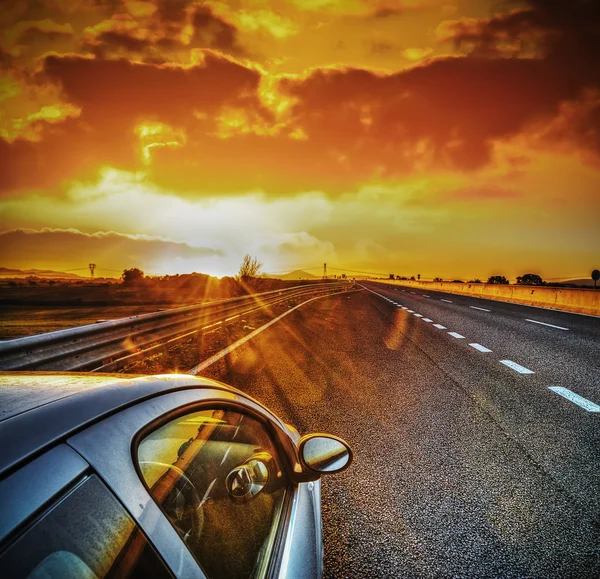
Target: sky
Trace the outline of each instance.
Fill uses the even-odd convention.
[[[258,258],[269,273],[301,268],[319,276],[326,261],[330,273],[361,271],[454,280],[536,272],[546,279],[586,277],[600,265],[600,7],[599,1],[377,0],[232,0],[227,2],[176,0],[3,0],[0,4],[0,267],[80,270],[96,262],[96,275],[117,276],[123,268],[138,267],[151,274],[202,272],[220,276],[234,274],[246,252]]]

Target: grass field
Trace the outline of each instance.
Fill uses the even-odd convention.
[[[58,307],[51,306],[47,307],[33,306],[0,306],[0,339],[9,339],[89,324],[95,323],[99,320],[112,320],[157,311],[160,306],[152,305],[144,306],[78,307]]]

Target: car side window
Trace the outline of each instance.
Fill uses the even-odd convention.
[[[210,579],[261,577],[266,570],[282,507],[286,485],[286,478],[276,449],[262,423],[250,416],[228,409],[194,411],[170,421],[143,438],[137,450],[137,459],[144,481],[155,501],[159,504],[206,574]]]
[[[98,478],[93,475],[74,488],[0,554],[0,567],[3,577],[35,579],[142,579],[148,577],[163,579],[172,578],[171,574],[132,519],[116,499]]]

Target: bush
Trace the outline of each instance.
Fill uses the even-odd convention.
[[[504,276],[498,275],[493,276],[489,277],[487,283],[490,284],[502,284],[506,285],[510,283],[509,282]]]

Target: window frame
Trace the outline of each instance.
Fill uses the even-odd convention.
[[[139,430],[132,440],[131,451],[131,458],[137,474],[148,493],[152,496],[151,490],[147,485],[139,465],[138,454],[139,445],[149,435],[165,425],[183,416],[206,410],[230,410],[255,419],[263,428],[265,433],[275,448],[277,455],[278,463],[282,468],[285,478],[284,497],[275,522],[276,527],[270,553],[267,554],[266,570],[263,576],[267,578],[276,576],[280,566],[281,555],[280,551],[286,537],[286,531],[291,518],[294,491],[297,484],[294,479],[294,471],[289,459],[289,453],[281,443],[280,434],[269,419],[252,408],[241,402],[218,402],[206,400],[178,407],[158,417]],[[160,504],[156,503],[165,518],[170,521],[169,517]],[[199,560],[192,554],[202,571],[206,574]]]

